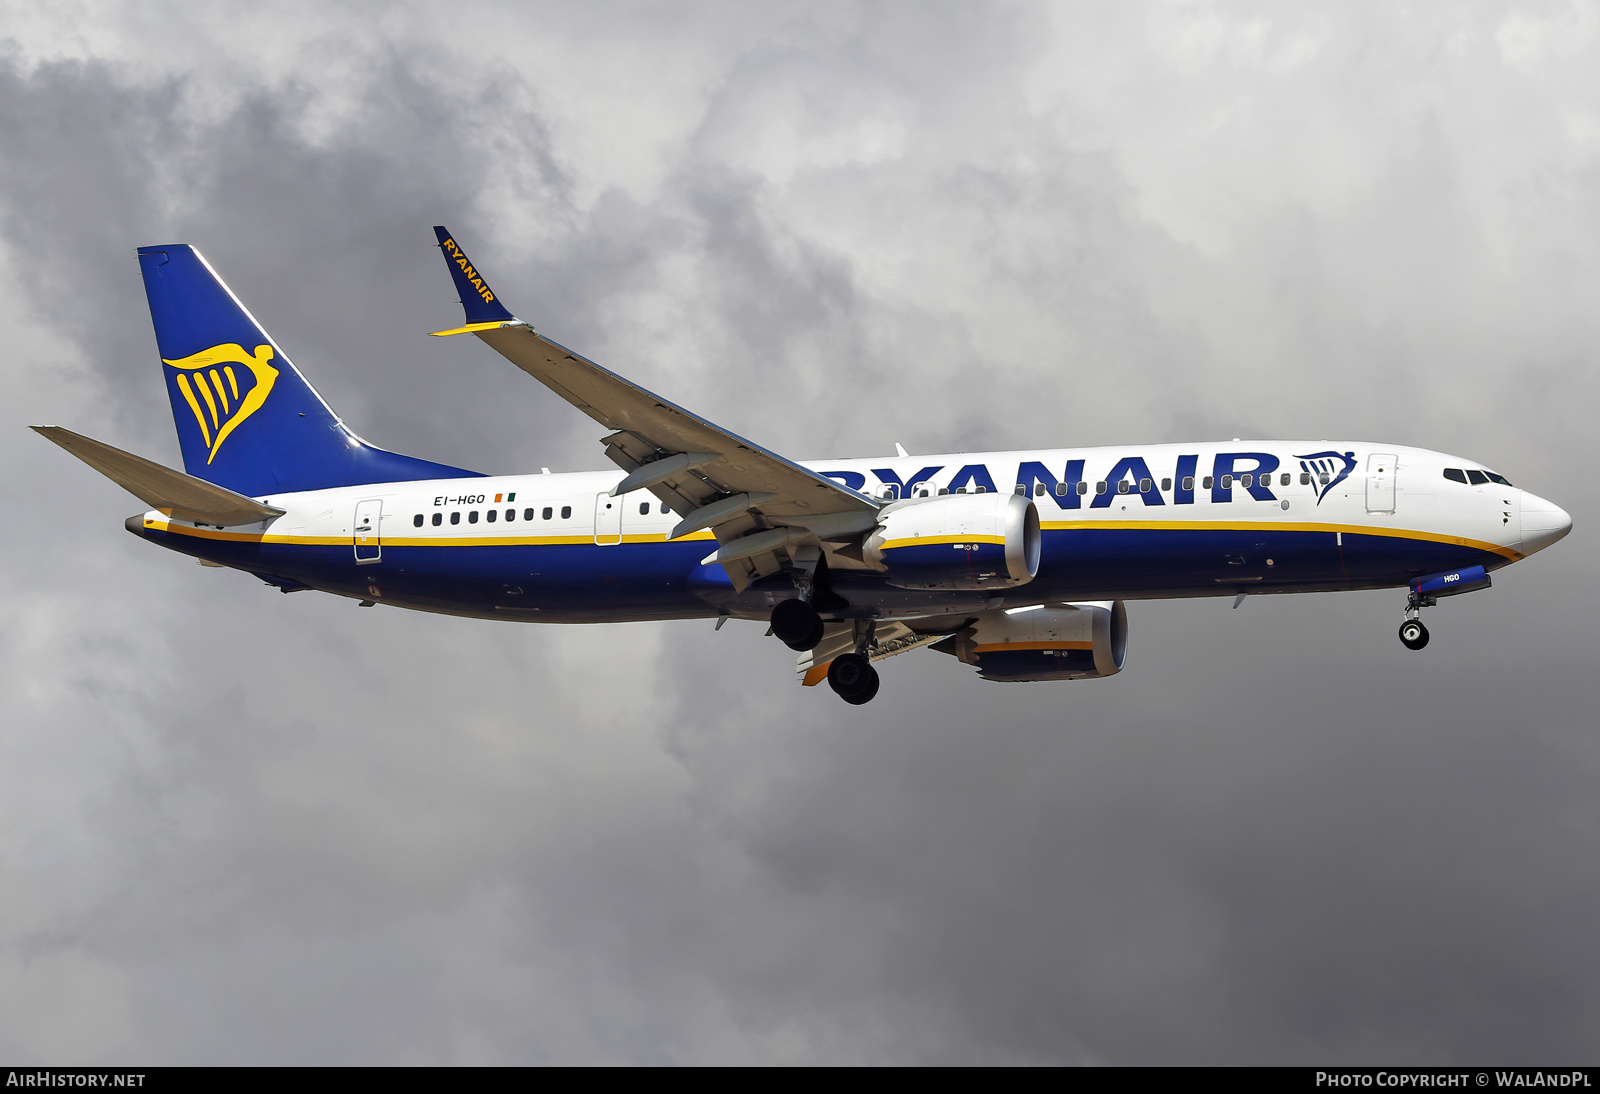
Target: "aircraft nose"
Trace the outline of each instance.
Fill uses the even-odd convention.
[[[1569,513],[1554,503],[1525,491],[1521,499],[1521,550],[1526,555],[1544,549],[1567,535],[1572,527],[1572,519]]]

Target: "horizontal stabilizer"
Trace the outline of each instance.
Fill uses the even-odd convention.
[[[152,508],[166,512],[181,519],[227,527],[257,523],[282,514],[283,510],[259,502],[228,489],[162,465],[58,426],[33,426],[34,430],[68,451],[133,494]]]

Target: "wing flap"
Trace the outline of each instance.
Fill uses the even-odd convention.
[[[796,673],[804,687],[814,686],[826,678],[829,665],[836,658],[856,647],[854,623],[828,623],[822,640],[816,648],[797,657]],[[950,636],[944,631],[927,634],[917,632],[902,621],[878,621],[875,627],[867,656],[871,663],[941,641]]]

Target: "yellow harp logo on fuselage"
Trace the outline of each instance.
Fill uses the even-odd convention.
[[[182,396],[192,411],[208,449],[207,464],[211,463],[224,441],[232,431],[261,407],[272,389],[280,371],[267,363],[276,355],[269,345],[258,345],[253,354],[246,352],[240,344],[230,343],[215,346],[184,358],[174,360],[164,359],[164,363],[176,369],[175,382]],[[242,394],[234,363],[246,366],[254,380]]]

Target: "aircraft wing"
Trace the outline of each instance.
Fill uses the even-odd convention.
[[[437,335],[471,333],[601,424],[609,432],[601,438],[609,458],[628,473],[613,494],[648,489],[682,518],[668,538],[679,538],[710,527],[720,544],[716,557],[740,590],[756,577],[779,571],[782,558],[806,542],[854,536],[875,525],[878,502],[722,428],[662,398],[549,339],[507,311],[443,227],[434,228],[464,303],[467,325]]]
[[[264,504],[225,488],[154,462],[58,426],[32,426],[34,430],[68,451],[155,509],[164,511],[181,519],[225,527],[252,524],[283,514],[284,510]]]

